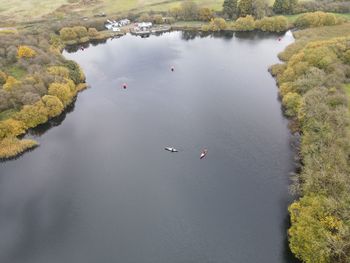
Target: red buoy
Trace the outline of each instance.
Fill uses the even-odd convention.
[[[122,83],[124,84],[122,85],[125,90],[127,88],[127,84],[126,83]]]

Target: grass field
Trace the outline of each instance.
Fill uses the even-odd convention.
[[[41,16],[46,15],[54,11],[63,5],[70,5],[69,10],[88,14],[92,14],[100,12],[111,13],[127,12],[131,10],[140,12],[153,10],[156,11],[165,11],[175,6],[180,5],[183,0],[105,0],[97,1],[94,3],[83,4],[71,3],[67,0],[10,0],[0,0],[0,20],[9,19],[19,21],[21,21],[40,18]],[[194,0],[199,6],[203,6],[211,8],[215,10],[220,10],[222,6],[223,0]]]

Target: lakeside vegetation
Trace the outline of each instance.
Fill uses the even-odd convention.
[[[272,66],[271,71],[276,78],[286,115],[292,119],[294,129],[301,133],[300,157],[302,164],[301,173],[294,178],[293,190],[301,197],[289,207],[292,223],[289,232],[290,247],[293,253],[304,262],[335,262],[344,263],[350,261],[350,188],[349,143],[350,139],[349,130],[349,103],[348,88],[350,80],[350,27],[349,24],[312,28],[294,33],[297,41],[279,55],[286,63]]]
[[[22,33],[14,35],[13,34],[5,35],[0,38],[0,83],[1,87],[0,92],[0,147],[1,145],[0,156],[1,159],[12,157],[20,153],[37,145],[33,140],[21,140],[16,137],[23,134],[30,128],[33,128],[62,113],[67,106],[71,103],[77,92],[84,88],[85,77],[79,66],[75,62],[71,61],[65,60],[58,49],[54,45],[50,44],[50,39],[49,35],[41,34],[35,35]]]
[[[349,19],[350,5],[348,1],[336,1],[298,2],[294,0],[277,0],[273,3],[260,0],[227,0],[219,2],[212,0],[204,2],[166,1],[149,1],[136,11],[134,1],[106,1],[96,7],[94,2],[60,0],[53,6],[45,5],[49,0],[39,5],[34,17],[51,14],[53,18],[45,17],[45,25],[33,25],[22,24],[20,30],[8,29],[0,30],[0,158],[10,158],[38,145],[36,141],[17,138],[28,130],[57,116],[71,103],[78,92],[86,87],[84,74],[75,62],[64,60],[60,51],[67,45],[79,44],[107,38],[111,35],[103,29],[105,18],[91,18],[82,21],[80,15],[95,14],[104,10],[117,11],[127,11],[128,17],[136,21],[151,21],[155,23],[163,23],[163,17],[167,16],[167,22],[181,28],[198,29],[206,31],[218,31],[222,30],[282,32],[294,27],[305,30],[295,32],[296,42],[288,47],[278,56],[284,63],[271,67],[271,72],[276,78],[285,113],[291,119],[293,130],[301,133],[300,157],[302,165],[301,173],[294,178],[293,190],[301,197],[289,207],[291,218],[291,227],[289,231],[289,239],[291,250],[302,261],[311,263],[350,262],[350,184],[349,147],[350,41],[350,24],[345,21]],[[0,16],[10,18],[10,13],[17,8],[3,4]],[[69,20],[61,13],[71,7],[73,11],[84,6],[83,11],[77,16],[69,11]],[[336,14],[321,12],[316,10],[340,12]],[[126,13],[114,15],[115,19],[123,17]],[[318,11],[310,13],[303,12]]]

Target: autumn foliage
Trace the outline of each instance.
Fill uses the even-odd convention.
[[[36,56],[36,51],[35,51],[31,48],[27,46],[23,45],[18,48],[18,50],[17,54],[19,58],[32,58]]]

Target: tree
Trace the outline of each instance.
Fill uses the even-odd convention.
[[[60,30],[60,36],[63,41],[66,41],[73,40],[77,39],[77,34],[73,29],[68,27],[65,27]]]
[[[198,19],[198,6],[195,2],[187,0],[181,3],[182,16],[184,20],[194,20]]]
[[[203,28],[204,31],[218,31],[225,30],[227,27],[226,21],[222,18],[215,18],[214,20],[213,18],[209,24],[210,25],[205,25]]]
[[[72,98],[71,92],[69,86],[65,84],[59,83],[51,83],[48,90],[48,94],[54,96],[58,97],[64,106],[67,106],[70,102]]]
[[[256,19],[260,19],[266,16],[268,8],[269,8],[267,2],[264,0],[253,0],[252,5],[252,14]]]
[[[143,13],[143,15],[142,13],[138,19],[139,22],[150,22],[151,20],[151,18],[149,14],[147,13]]]
[[[6,83],[7,76],[4,72],[0,70],[0,85],[2,85]]]
[[[274,4],[273,5],[273,11],[278,14],[293,14],[294,10],[298,3],[298,0],[275,0]]]
[[[48,112],[48,117],[51,118],[59,115],[63,111],[64,107],[64,106],[58,97],[50,95],[46,95],[42,97],[42,100],[46,107]]]
[[[244,17],[248,15],[252,15],[253,13],[253,0],[240,0],[238,4],[238,6],[239,16]]]
[[[228,18],[233,19],[237,17],[238,10],[237,5],[237,0],[224,0],[223,7],[223,14],[227,16]]]
[[[254,18],[250,15],[249,15],[245,17],[241,17],[237,19],[234,25],[234,29],[238,31],[251,31],[255,29],[255,22]]]
[[[204,21],[209,21],[214,18],[214,15],[212,11],[208,8],[202,8],[200,9],[199,10],[199,20]]]
[[[5,84],[4,83],[3,88],[5,91],[9,91],[13,90],[14,87],[19,85],[21,83],[18,80],[11,76],[8,76],[8,77]]]

